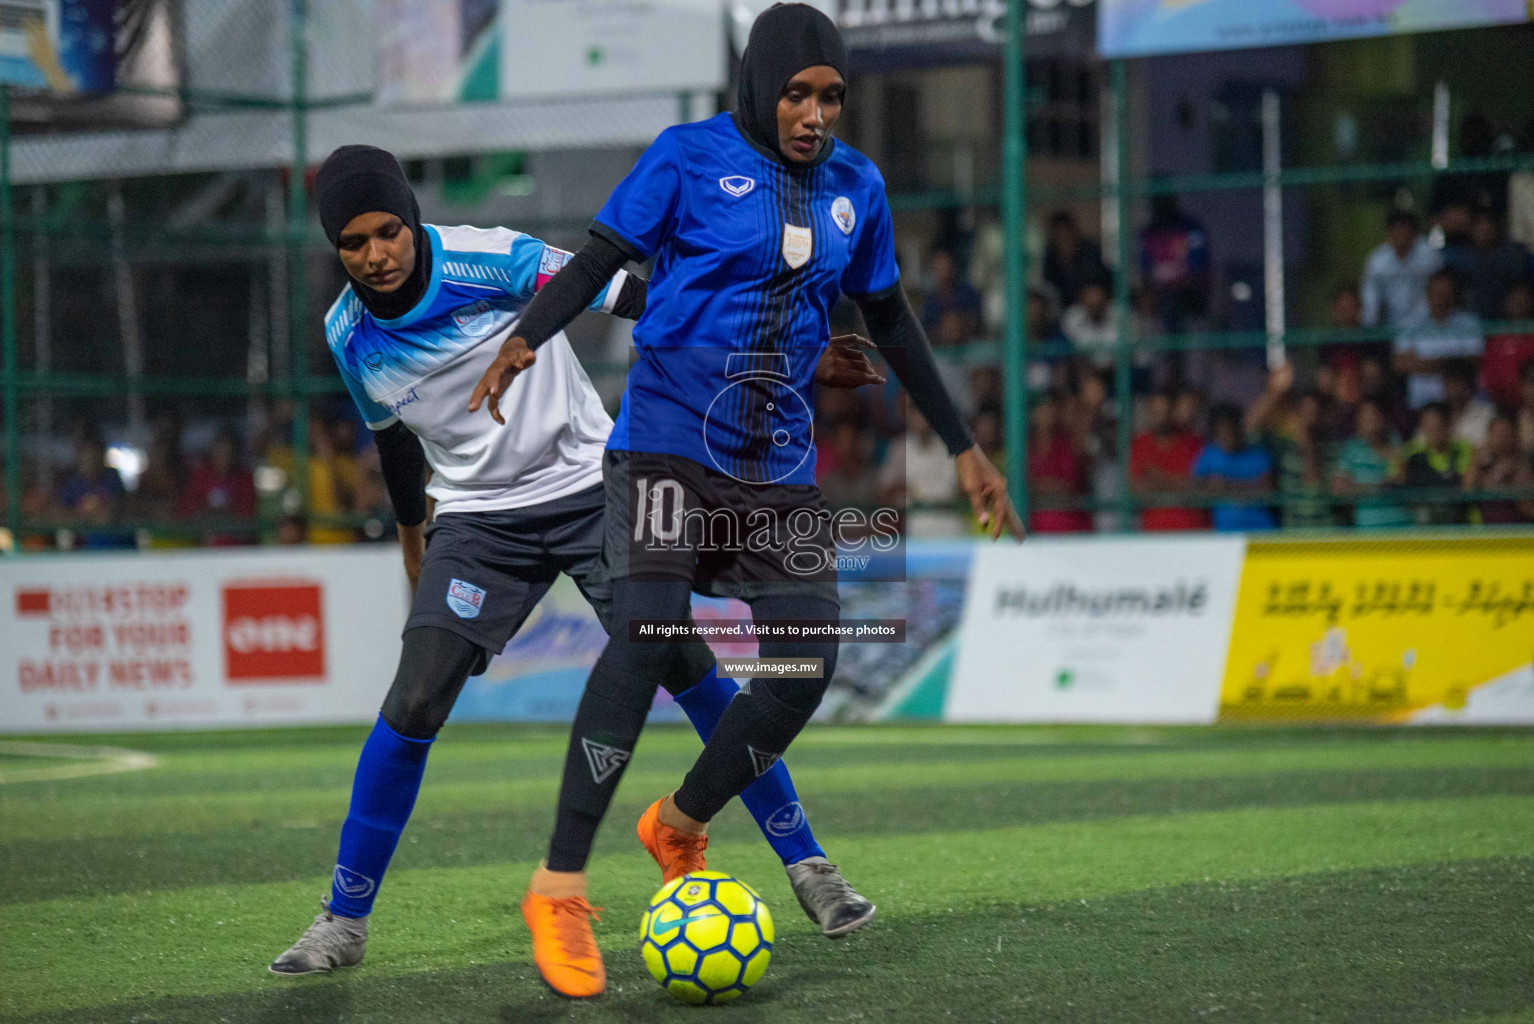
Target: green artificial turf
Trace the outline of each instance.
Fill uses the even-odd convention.
[[[761,890],[780,926],[773,962],[760,986],[732,1006],[700,1010],[675,1004],[650,980],[637,956],[635,926],[659,878],[632,835],[632,823],[648,800],[674,786],[699,746],[683,729],[651,729],[637,753],[592,862],[592,900],[608,908],[597,932],[607,956],[611,990],[598,1003],[566,1004],[538,983],[515,906],[549,829],[565,739],[562,729],[471,726],[448,728],[434,750],[426,784],[375,911],[367,963],[332,976],[293,980],[268,976],[263,965],[299,935],[324,893],[362,729],[92,737],[79,742],[149,751],[161,761],[141,772],[0,785],[0,1019],[48,1021],[667,1021],[717,1013],[732,1021],[1199,1021],[1534,1022],[1534,731],[875,727],[811,729],[788,759],[827,852],[882,909],[873,927],[840,943],[821,939],[797,908],[780,867],[738,805],[716,822],[709,864],[737,874]]]

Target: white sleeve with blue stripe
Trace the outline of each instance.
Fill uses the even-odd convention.
[[[398,420],[397,415],[369,397],[363,384],[350,363],[351,352],[347,347],[347,341],[357,326],[362,312],[362,306],[354,291],[348,285],[326,315],[325,324],[327,342],[348,392],[369,428],[376,431],[387,428]]]
[[[504,228],[484,229],[468,227],[437,228],[443,244],[443,273],[496,286],[509,295],[527,301],[573,257],[571,253],[548,245],[537,238]],[[594,312],[612,312],[628,273],[621,269],[587,308]]]

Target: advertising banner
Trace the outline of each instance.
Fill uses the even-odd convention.
[[[954,669],[944,704],[943,720],[973,722],[1127,722],[1198,723],[1214,721],[1245,542],[1240,536],[1183,536],[1068,540],[1032,539],[1023,545],[982,548],[973,567]]]
[[[1534,722],[1534,538],[1466,539],[1274,543],[1252,540],[1239,592],[1219,710],[1222,720],[1347,720],[1384,724],[1414,722],[1480,724]]]
[[[566,97],[647,92],[675,93],[723,88],[726,81],[726,18],[718,0],[649,0],[639,3],[604,0],[501,0],[500,98]]]
[[[384,105],[436,105],[496,99],[500,72],[498,0],[377,0],[374,13],[377,34],[378,82],[377,102]]]
[[[111,92],[115,84],[116,56],[114,49],[114,2],[108,0],[35,0],[6,4],[5,16],[0,18],[0,82],[28,89],[46,90],[59,95]]]
[[[0,561],[0,732],[84,731],[371,721],[395,672],[408,591],[396,548],[342,549],[277,549],[23,558]]]
[[[723,88],[726,76],[725,12],[716,0],[648,0],[638,3],[603,0],[377,0],[378,102],[386,106],[443,105],[466,102],[539,98],[554,99],[650,92],[674,93]]]
[[[942,63],[995,58],[1005,38],[1006,0],[842,0],[837,16],[854,67]],[[1089,54],[1093,48],[1095,0],[1024,0],[1023,16],[1030,56],[1051,56],[1059,54]]]
[[[1100,0],[1098,16],[1098,50],[1106,58],[1310,43],[1332,40],[1520,23],[1530,20],[1529,0]]]
[[[96,129],[121,126],[165,126],[179,121],[185,112],[177,91],[182,82],[180,5],[174,0],[7,0],[0,4],[0,84],[14,87],[10,105],[11,131],[20,133],[39,128]]]

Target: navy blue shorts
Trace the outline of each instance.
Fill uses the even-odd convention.
[[[405,630],[430,625],[455,632],[493,654],[499,654],[562,572],[572,577],[606,628],[610,622],[611,590],[602,566],[604,487],[597,485],[565,498],[519,509],[442,514],[426,530],[426,549],[419,581]]]

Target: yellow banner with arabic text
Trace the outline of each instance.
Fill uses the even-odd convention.
[[[1336,720],[1381,723],[1421,722],[1504,723],[1534,721],[1534,537],[1266,542],[1252,539],[1245,558],[1221,694],[1220,717],[1226,721]]]

